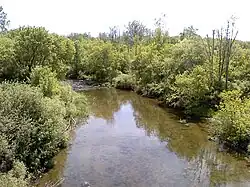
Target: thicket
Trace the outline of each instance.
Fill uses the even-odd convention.
[[[74,42],[67,38],[54,34],[50,34],[45,28],[39,27],[22,27],[8,32],[5,26],[8,22],[1,6],[0,9],[0,76],[2,80],[0,84],[0,187],[22,187],[29,186],[31,180],[53,166],[53,158],[59,151],[67,145],[70,130],[76,123],[77,117],[84,118],[87,114],[87,105],[85,96],[82,94],[78,94],[72,90],[71,86],[61,81],[66,75],[74,57],[75,51]]]

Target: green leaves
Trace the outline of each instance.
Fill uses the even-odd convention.
[[[44,96],[51,97],[59,93],[60,86],[58,81],[56,77],[58,75],[54,72],[52,72],[52,69],[48,67],[37,67],[32,70],[30,78],[30,82],[32,86],[35,86],[40,88]]]
[[[222,101],[219,107],[219,109],[214,116],[215,120],[213,128],[214,126],[214,134],[218,136],[222,141],[226,141],[228,142],[233,146],[237,148],[241,148],[246,151],[250,140],[250,125],[249,121],[250,115],[250,100],[245,98],[241,98],[242,93],[238,90],[234,90],[234,91],[223,92],[221,95]]]
[[[25,80],[30,77],[31,70],[37,66],[45,66],[51,67],[53,71],[57,72],[57,77],[61,79],[65,78],[66,74],[73,59],[75,52],[74,42],[67,38],[53,34],[49,34],[45,28],[41,27],[20,27],[19,29],[13,30],[9,32],[6,36],[0,36],[0,62],[3,66],[1,76],[7,79],[12,79]]]
[[[16,41],[12,40],[4,35],[0,35],[0,77],[2,77],[7,78],[10,73],[11,75],[11,71],[13,71],[12,66],[13,63],[15,58],[14,59],[15,52],[14,50],[15,42]]]
[[[116,88],[131,90],[133,90],[135,86],[135,79],[132,75],[126,74],[121,74],[119,75],[113,79],[113,86]]]
[[[50,68],[46,67],[38,67],[33,70],[30,81],[32,85],[16,83],[2,83],[0,86],[0,156],[0,172],[5,172],[5,174],[0,176],[0,183],[7,180],[19,184],[20,176],[22,180],[26,176],[26,172],[19,164],[15,168],[15,161],[18,160],[22,162],[27,168],[27,170],[34,174],[36,174],[51,166],[51,160],[60,149],[66,145],[68,136],[68,130],[69,126],[74,125],[71,120],[75,117],[87,114],[86,100],[84,96],[80,96],[72,91],[71,87],[66,85],[60,84],[56,78],[56,74],[52,72]]]
[[[207,96],[210,92],[209,85],[210,83],[208,78],[209,76],[208,72],[201,66],[196,66],[191,72],[187,71],[180,75],[177,75],[176,78],[174,85],[173,84],[172,89],[174,93],[167,98],[168,102],[172,105],[177,106],[181,108],[184,108],[187,114],[191,115],[195,115],[199,116],[208,114],[209,105],[205,101],[208,100]]]

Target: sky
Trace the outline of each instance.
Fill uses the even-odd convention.
[[[8,18],[11,22],[10,28],[16,28],[23,25],[38,26],[44,26],[51,32],[63,34],[90,32],[92,36],[97,36],[99,32],[105,32],[109,31],[109,27],[118,26],[122,29],[129,21],[139,20],[145,25],[151,28],[153,27],[154,19],[166,14],[165,22],[170,35],[178,35],[184,28],[192,25],[199,30],[198,33],[203,36],[212,33],[212,29],[218,29],[225,25],[228,19],[233,15],[237,17],[236,26],[239,31],[238,39],[250,41],[250,0],[164,0],[0,0],[0,6],[3,6],[4,10],[8,15]]]

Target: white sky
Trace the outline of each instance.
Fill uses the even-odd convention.
[[[0,6],[2,5],[11,22],[11,28],[15,28],[19,26],[27,25],[36,26],[43,26],[52,32],[60,34],[68,34],[72,32],[89,32],[93,35],[96,35],[100,32],[108,31],[110,26],[118,25],[122,27],[130,21],[139,20],[149,27],[152,27],[155,18],[159,18],[164,12],[167,16],[166,21],[170,35],[174,35],[178,34],[186,27],[192,25],[199,30],[199,34],[203,35],[210,34],[212,29],[219,28],[225,24],[232,14],[239,18],[236,23],[239,32],[238,39],[250,41],[250,0],[0,0]]]

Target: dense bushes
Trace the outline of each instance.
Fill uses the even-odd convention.
[[[65,103],[58,98],[53,98],[44,97],[42,92],[38,88],[32,87],[30,85],[15,83],[17,84],[2,83],[0,90],[1,95],[0,102],[1,113],[0,116],[0,121],[1,137],[5,138],[1,141],[7,143],[6,150],[2,151],[6,153],[5,166],[1,166],[8,171],[12,160],[17,159],[25,163],[29,170],[33,172],[46,168],[49,164],[50,160],[55,154],[66,142],[68,121],[67,110]]]
[[[13,168],[9,171],[6,173],[0,173],[0,186],[3,187],[27,187],[28,185],[27,173],[25,165],[23,163],[16,161],[13,164]]]
[[[214,125],[214,134],[218,136],[220,140],[224,141],[228,143],[235,148],[240,148],[243,150],[247,151],[248,145],[250,142],[250,124],[249,120],[250,116],[250,100],[240,96],[243,94],[239,91],[235,90],[233,91],[223,92],[221,95],[222,101],[219,109],[216,113],[214,117],[215,118]]]
[[[210,109],[209,102],[205,102],[208,100],[209,92],[210,92],[209,85],[208,72],[201,66],[196,66],[191,72],[187,71],[184,72],[184,73],[177,76],[173,87],[173,94],[168,97],[168,102],[172,105],[177,106],[180,108],[185,108],[186,113],[191,115],[191,114],[199,116],[199,115],[203,115],[203,116],[208,114],[208,110]]]
[[[25,182],[15,175],[12,174],[15,169],[16,160],[22,162],[29,172],[36,175],[40,172],[52,166],[52,159],[58,151],[66,145],[68,137],[68,131],[70,126],[73,125],[74,119],[72,118],[82,115],[86,115],[86,99],[72,91],[71,87],[65,84],[59,83],[56,78],[56,74],[46,67],[45,68],[37,67],[31,74],[31,85],[18,83],[2,83],[0,86],[0,156],[0,166],[1,172],[5,172],[0,177],[0,183],[13,182],[13,186],[24,186]],[[25,173],[23,179],[27,177]],[[12,184],[7,185],[12,187]]]
[[[135,85],[135,78],[129,74],[121,74],[119,75],[113,79],[113,86],[116,88],[128,90],[133,90]]]
[[[73,41],[65,37],[49,33],[44,27],[22,27],[6,32],[0,32],[0,79],[8,81],[0,83],[0,186],[7,187],[21,187],[28,186],[30,178],[37,175],[53,166],[52,158],[57,154],[60,149],[66,146],[70,129],[76,122],[77,117],[85,117],[87,113],[86,100],[83,94],[78,94],[74,92],[70,86],[57,80],[64,79],[69,69],[76,54],[76,50]]]

